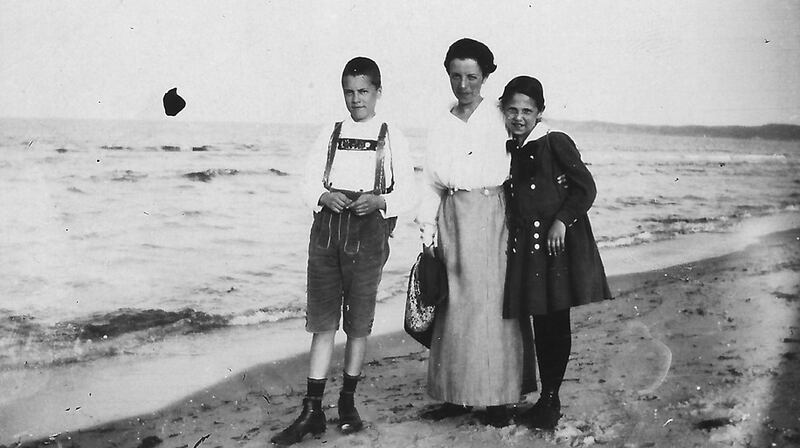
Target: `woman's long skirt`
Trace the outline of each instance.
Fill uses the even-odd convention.
[[[506,264],[507,230],[505,222],[505,202],[501,187],[468,191],[457,191],[444,197],[438,213],[439,243],[444,255],[448,275],[449,295],[447,305],[437,310],[428,368],[428,393],[433,399],[462,405],[485,406],[513,403],[519,401],[522,370],[522,347],[519,321],[515,319],[503,319],[503,299]]]

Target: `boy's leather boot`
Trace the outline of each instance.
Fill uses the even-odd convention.
[[[349,434],[357,432],[364,428],[363,422],[354,404],[354,394],[351,392],[343,392],[340,393],[338,404],[339,422],[338,429],[344,434]]]
[[[300,415],[290,426],[271,438],[273,444],[284,446],[291,445],[300,442],[306,434],[317,435],[323,433],[326,428],[326,420],[322,406],[321,399],[309,398],[303,398],[303,408]]]

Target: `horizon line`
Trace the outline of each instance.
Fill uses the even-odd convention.
[[[52,116],[43,117],[29,116],[14,116],[0,115],[0,120],[42,120],[85,121],[124,122],[157,123],[167,122],[191,124],[248,124],[301,126],[319,124],[315,122],[291,122],[248,120],[223,120],[205,119],[183,120],[165,116],[160,119],[148,118],[128,118],[120,117],[116,118],[96,117],[74,117]],[[800,123],[776,122],[770,122],[752,125],[730,124],[664,124],[617,122],[589,119],[546,118],[542,121],[559,122],[636,127],[697,128],[758,128],[768,126],[777,126],[800,127]],[[413,128],[425,128],[424,124],[410,127]]]

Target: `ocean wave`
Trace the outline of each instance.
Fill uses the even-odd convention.
[[[733,213],[714,217],[687,217],[672,215],[661,217],[644,218],[638,226],[636,231],[625,235],[601,236],[597,237],[598,247],[605,248],[630,246],[674,238],[680,235],[703,233],[714,233],[725,232],[744,219],[770,215],[776,213],[798,211],[800,204],[787,202],[777,205],[740,205],[735,208]]]
[[[271,323],[294,318],[298,318],[304,316],[305,310],[304,306],[293,304],[287,305],[261,308],[257,310],[249,311],[233,317],[229,320],[229,324],[238,326],[253,325],[265,323]]]
[[[290,173],[276,168],[269,168],[266,172],[262,171],[252,170],[226,169],[219,168],[217,169],[208,169],[201,171],[191,172],[183,174],[183,176],[194,181],[205,182],[209,182],[219,176],[253,175],[264,175],[264,174],[282,177],[290,176]]]
[[[656,239],[654,234],[648,231],[642,231],[640,232],[628,235],[612,237],[598,237],[597,242],[598,248],[605,248],[624,247],[646,243],[654,241]]]
[[[162,327],[167,327],[176,332],[185,333],[199,332],[227,325],[227,317],[209,314],[189,308],[185,308],[178,311],[168,311],[157,309],[138,310],[134,309],[121,309],[115,312],[95,317],[91,322],[75,323],[77,330],[77,336],[82,339],[112,338],[122,334]]]
[[[208,169],[204,171],[192,172],[184,174],[182,176],[195,181],[206,182],[210,182],[214,178],[218,176],[231,176],[239,174],[239,170],[233,169]]]
[[[270,168],[268,171],[269,174],[272,174],[280,176],[287,176],[290,174],[287,172],[285,172],[275,168]]]
[[[175,311],[157,309],[120,309],[111,313],[91,316],[85,319],[60,322],[53,324],[41,322],[31,315],[9,315],[4,319],[0,319],[0,370],[81,362],[134,351],[144,345],[172,336],[205,332],[228,325],[230,317],[207,313],[188,308]]]
[[[39,321],[35,316],[0,312],[7,317],[0,319],[0,371],[13,369],[84,362],[116,355],[138,353],[145,344],[157,342],[169,337],[208,332],[229,326],[244,326],[264,324],[302,317],[306,307],[296,304],[287,304],[243,311],[234,315],[224,315],[209,313],[188,308],[172,311],[160,309],[119,309],[113,312],[54,324]]]
[[[635,207],[644,205],[657,207],[672,206],[679,204],[674,200],[669,199],[663,196],[653,197],[631,196],[617,198],[615,202],[622,207]],[[619,207],[610,206],[610,208],[619,210]]]
[[[140,173],[130,170],[115,170],[112,174],[111,181],[128,182],[136,182],[149,176],[145,173]]]

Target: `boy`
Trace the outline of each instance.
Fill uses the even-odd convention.
[[[372,328],[377,290],[383,267],[389,255],[388,239],[394,229],[397,215],[414,209],[414,175],[405,138],[395,127],[389,128],[386,123],[376,117],[375,106],[382,93],[380,72],[376,63],[369,58],[357,57],[348,62],[344,68],[341,80],[345,104],[350,114],[347,119],[323,130],[312,148],[306,167],[303,192],[304,200],[314,212],[314,220],[310,234],[307,276],[307,299],[306,330],[312,333],[307,391],[300,416],[286,429],[272,437],[271,442],[280,445],[290,445],[299,442],[307,434],[319,434],[325,431],[326,420],[322,407],[322,400],[340,317],[343,313],[343,328],[347,336],[342,389],[338,400],[339,428],[344,435],[363,429],[363,423],[354,405],[354,393],[360,376],[366,349],[366,339]]]

